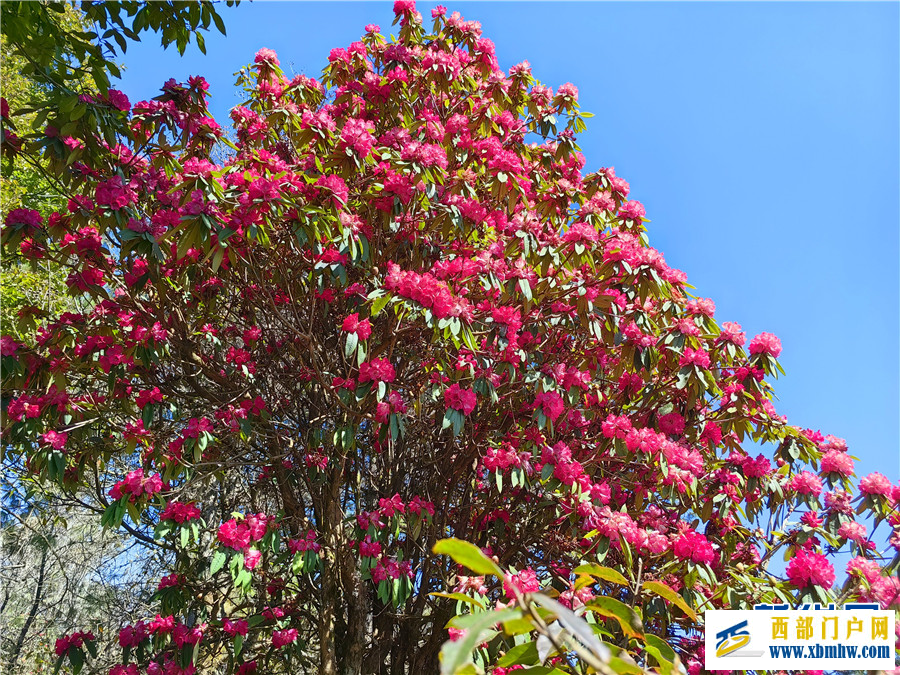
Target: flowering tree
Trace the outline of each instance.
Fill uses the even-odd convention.
[[[166,83],[159,98],[134,104],[113,90],[82,104],[124,121],[116,142],[70,134],[46,141],[52,167],[71,193],[68,208],[45,219],[24,208],[8,214],[3,232],[4,251],[30,260],[49,259],[70,269],[67,285],[86,307],[43,321],[32,344],[2,338],[5,449],[27,473],[69,491],[106,526],[165,552],[170,567],[155,593],[160,613],[117,631],[122,659],[109,673],[268,672],[389,673],[484,670],[495,673],[550,660],[558,672],[671,671],[681,659],[693,674],[702,667],[698,613],[706,608],[855,598],[896,606],[898,557],[880,557],[864,520],[887,524],[891,547],[900,549],[900,488],[878,473],[852,484],[853,462],[842,440],[789,425],[770,402],[782,344],[768,332],[747,341],[739,325],[714,321],[714,302],[689,295],[685,276],[648,245],[643,208],[611,167],[587,174],[574,137],[585,128],[573,84],[553,91],[535,81],[526,62],[503,73],[478,24],[437,8],[430,33],[410,0],[397,0],[398,40],[387,42],[375,25],[347,49],[333,49],[320,82],[301,75],[287,80],[274,53],[264,48],[241,77],[248,101],[231,112],[238,142],[231,144],[207,111],[204,79]],[[61,637],[56,654],[77,671],[98,640],[92,633]],[[849,547],[856,553],[838,590],[829,553]],[[754,457],[745,448],[754,441],[773,449]],[[768,566],[775,557],[789,559],[785,575]],[[232,149],[226,162],[211,160],[223,143]]]

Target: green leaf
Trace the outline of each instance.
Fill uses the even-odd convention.
[[[211,562],[210,569],[210,574],[213,575],[217,573],[225,564],[227,556],[224,551],[220,550],[215,553]]]
[[[449,538],[438,541],[433,548],[433,552],[439,555],[448,555],[456,562],[481,575],[491,574],[503,578],[503,572],[499,566],[489,558],[476,545],[454,538]]]
[[[497,663],[497,666],[504,667],[514,665],[532,665],[537,663],[538,659],[537,647],[535,642],[531,641],[511,648]]]
[[[610,649],[598,639],[591,626],[583,618],[578,616],[570,609],[564,606],[555,600],[542,594],[535,594],[533,597],[535,602],[541,606],[553,612],[556,616],[559,623],[570,635],[574,636],[598,658],[602,661],[608,661],[610,654]],[[613,600],[610,598],[601,597],[597,600]],[[626,610],[630,611],[626,606],[622,605]],[[641,620],[637,619],[638,625]]]
[[[617,657],[612,657],[609,662],[609,666],[612,670],[614,672],[620,675],[644,675],[644,670],[632,661],[625,661],[624,659]]]
[[[234,581],[234,585],[237,587],[249,586],[249,585],[252,580],[252,576],[251,572],[246,569],[242,567],[238,573]]]
[[[624,586],[628,585],[627,579],[620,573],[610,568],[594,564],[585,564],[577,567],[573,570],[575,574],[586,574],[592,576],[617,584]]]
[[[358,345],[359,340],[359,336],[356,332],[352,332],[347,334],[344,353],[347,359],[351,359],[355,353]]]
[[[378,297],[373,300],[372,305],[371,312],[371,316],[373,317],[380,313],[392,298],[390,294],[385,293],[385,294]]]
[[[223,21],[219,15],[215,10],[211,10],[212,19],[215,25],[218,30],[222,35],[226,35],[226,30],[225,25]]]
[[[689,618],[696,622],[698,618],[696,614],[680,595],[664,584],[656,581],[647,581],[642,584],[642,588],[654,593],[678,606]]]
[[[455,675],[472,664],[472,654],[478,645],[492,638],[497,633],[491,628],[505,619],[522,615],[518,610],[507,609],[499,611],[471,614],[456,618],[454,622],[457,626],[466,630],[465,634],[456,641],[449,641],[444,644],[440,652],[441,668],[440,675]]]
[[[521,635],[527,633],[531,633],[535,628],[534,622],[530,616],[521,618],[514,619],[503,622],[503,631],[506,635],[511,636]]]
[[[519,280],[518,284],[521,291],[527,301],[531,301],[533,299],[532,292],[529,281],[523,278]]]
[[[171,520],[166,520],[159,523],[155,529],[154,534],[154,539],[158,540],[162,539],[170,533],[173,529],[173,524]]]
[[[618,622],[626,636],[640,639],[643,635],[643,628],[641,620],[633,610],[623,603],[611,597],[602,596],[594,599],[587,604],[587,608],[602,616],[615,619]]]
[[[78,648],[70,650],[68,655],[73,668],[73,672],[77,675],[82,670],[84,663],[84,653]]]
[[[647,632],[644,637],[646,643],[646,647],[660,663],[661,666],[671,665],[675,661],[676,655],[670,645],[657,636]]]

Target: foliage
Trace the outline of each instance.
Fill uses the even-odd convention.
[[[73,304],[73,298],[66,298],[64,281],[65,275],[53,266],[35,261],[33,265],[19,263],[14,257],[4,256],[0,270],[0,323],[3,333],[13,335],[20,339],[30,335],[32,321],[19,322],[17,313],[25,307],[35,307],[50,314],[58,314],[69,309]],[[65,206],[66,200],[40,168],[24,162],[5,164],[0,193],[0,218],[5,218],[10,211],[24,206],[26,198],[28,205],[46,216]],[[3,84],[3,96],[10,111],[17,111],[15,127],[22,129],[30,128],[34,121],[35,114],[18,112],[29,107],[32,101],[42,93],[42,89],[35,81],[24,76],[23,71],[27,63],[26,59],[11,48],[4,33],[0,39],[0,69],[0,78]],[[83,16],[74,8],[67,5],[57,21],[69,31],[84,30]]]
[[[0,219],[26,206],[45,218],[67,207],[69,174],[51,171],[54,155],[45,151],[47,141],[59,128],[79,129],[85,137],[117,138],[124,118],[116,115],[80,116],[74,107],[68,116],[58,107],[61,99],[77,95],[80,101],[99,101],[118,71],[114,41],[123,53],[129,41],[148,29],[160,33],[163,46],[174,42],[182,53],[193,34],[202,49],[202,32],[212,21],[224,32],[223,24],[210,3],[124,3],[4,2],[2,9],[2,138],[3,162]],[[2,665],[4,672],[52,672],[54,638],[84,625],[125,623],[148,611],[146,585],[157,581],[133,573],[138,569],[152,577],[166,556],[159,548],[135,554],[142,546],[139,539],[90,529],[96,518],[81,504],[31,481],[27,470],[11,456],[5,456],[3,470],[4,503],[2,529],[4,567]],[[91,309],[91,299],[66,295],[66,269],[52,260],[5,254],[0,265],[0,329],[3,335],[27,342],[33,341],[41,318]],[[106,640],[93,650],[96,669],[111,659]],[[42,126],[48,118],[59,126]]]
[[[125,119],[118,109],[127,101],[119,91],[110,89],[110,80],[121,75],[115,56],[125,53],[130,40],[140,40],[140,34],[150,31],[158,34],[164,49],[173,43],[182,54],[193,39],[205,53],[204,32],[213,24],[224,34],[225,26],[212,2],[81,2],[27,2],[11,1],[4,3],[2,30],[2,73],[4,102],[3,146],[4,167],[1,217],[20,207],[26,194],[30,207],[46,215],[65,207],[71,175],[58,167],[62,155],[68,163],[80,158],[90,163],[95,141],[116,142]],[[30,305],[55,314],[70,308],[63,300],[65,288],[58,269],[49,264],[18,265],[16,260],[7,258],[2,267],[4,332],[26,336],[31,326],[14,319],[19,310]],[[60,152],[66,141],[74,138],[83,139],[76,152]],[[56,169],[52,177],[47,174],[48,164]]]
[[[385,673],[437,672],[504,671],[518,662],[534,672],[671,672],[681,660],[695,674],[702,664],[698,614],[711,607],[858,598],[896,606],[898,561],[878,557],[864,519],[888,524],[893,548],[900,548],[899,488],[878,473],[863,478],[854,496],[852,460],[842,440],[789,425],[771,403],[781,343],[766,332],[747,342],[738,324],[715,322],[713,301],[691,297],[685,277],[649,245],[643,209],[611,167],[587,174],[574,137],[585,127],[573,84],[553,91],[535,81],[526,62],[503,73],[478,24],[436,9],[428,32],[410,0],[396,2],[399,38],[388,40],[372,25],[360,41],[331,53],[321,81],[283,75],[274,51],[263,49],[240,77],[248,101],[231,112],[238,138],[226,162],[209,161],[226,141],[207,108],[205,79],[165,83],[161,97],[133,105],[92,100],[81,115],[120,120],[117,145],[80,126],[52,149],[54,177],[78,190],[64,209],[44,219],[26,209],[7,215],[2,239],[5,250],[68,268],[67,287],[93,308],[48,319],[30,342],[3,337],[5,449],[35,475],[103,513],[100,523],[171,552],[171,564],[155,596],[160,613],[118,632],[124,663],[110,673],[256,672]],[[80,634],[61,643],[59,660],[79,669],[93,641]],[[854,551],[845,589],[835,590],[830,553]],[[777,554],[790,559],[785,576],[769,565]],[[747,454],[754,443],[770,444],[773,456]]]
[[[111,79],[122,75],[115,59],[117,53],[125,53],[130,40],[139,41],[142,33],[152,31],[159,35],[164,49],[173,43],[182,54],[193,37],[201,51],[205,51],[203,32],[213,24],[224,35],[225,25],[210,0],[195,2],[80,2],[80,15],[74,17],[66,2],[5,2],[2,29],[5,45],[22,65],[20,74],[34,85],[34,97],[23,112],[32,113],[31,128],[34,145],[27,155],[36,156],[42,151],[47,161],[58,164],[63,158],[70,163],[79,158],[86,159],[104,143],[114,144],[124,122],[121,108],[127,100],[116,90],[110,91]],[[84,144],[74,152],[65,150],[59,145],[68,137],[77,138]],[[8,153],[15,150],[21,141],[14,135],[3,139]],[[65,181],[66,173],[55,166],[57,177]],[[237,0],[227,0],[228,7],[237,4]]]

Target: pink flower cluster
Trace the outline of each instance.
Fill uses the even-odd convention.
[[[851,456],[845,452],[834,450],[830,450],[822,457],[820,469],[822,474],[832,473],[836,473],[843,477],[848,477],[852,475],[854,471],[854,462]]]
[[[722,323],[720,333],[716,341],[727,342],[739,347],[744,345],[746,341],[746,336],[744,332],[742,332],[740,324],[726,321]]]
[[[283,630],[272,631],[272,646],[276,649],[280,649],[296,642],[297,640],[297,628],[287,628]]]
[[[366,340],[371,336],[372,328],[369,319],[359,320],[359,314],[355,312],[346,317],[343,322],[341,327],[344,332],[352,333],[356,333],[361,340]]]
[[[231,519],[221,524],[218,533],[218,540],[225,546],[237,550],[243,550],[252,542],[258,541],[263,538],[274,521],[274,517],[261,513],[249,515],[240,520]]]
[[[62,656],[68,653],[70,649],[82,647],[85,641],[89,641],[93,642],[97,639],[91,631],[77,631],[56,640],[55,647],[55,652],[57,656]]]
[[[294,554],[310,551],[316,553],[321,550],[321,545],[315,541],[316,537],[316,534],[314,530],[309,530],[306,535],[305,539],[288,539],[288,549]]]
[[[394,381],[396,377],[396,373],[393,366],[388,359],[383,358],[379,358],[371,361],[367,361],[361,364],[359,370],[359,383],[362,384],[368,382],[381,382],[390,383]]]
[[[143,469],[137,469],[127,474],[125,478],[114,485],[109,494],[113,499],[118,500],[124,496],[129,494],[129,500],[133,502],[140,497],[144,495],[149,497],[161,491],[164,486],[160,474],[157,473],[149,477],[145,477]]]
[[[461,388],[458,383],[455,383],[444,391],[444,400],[447,407],[461,412],[467,416],[472,413],[476,405],[476,395],[474,391]]]
[[[749,346],[749,350],[752,355],[760,354],[769,355],[776,359],[782,351],[782,345],[780,339],[771,333],[764,332],[755,336],[751,341]]]
[[[238,635],[245,636],[247,635],[249,628],[249,623],[247,620],[239,619],[233,621],[227,618],[223,620],[222,628],[227,635],[234,637]]]
[[[672,545],[672,550],[675,556],[686,561],[711,565],[717,562],[719,557],[712,545],[704,535],[694,530],[686,530],[675,539]]]
[[[881,496],[890,498],[892,494],[892,485],[890,480],[885,476],[877,471],[866,476],[860,480],[859,489],[862,494],[870,496]]]
[[[536,409],[540,410],[550,421],[556,421],[565,409],[565,404],[560,394],[554,391],[539,392],[536,396],[534,405]]]
[[[541,586],[536,573],[532,568],[526,568],[520,572],[513,574],[505,574],[503,581],[503,587],[505,595],[509,598],[513,599],[524,593],[531,593],[539,591]]]
[[[410,560],[398,562],[392,559],[382,557],[378,561],[376,565],[370,572],[372,580],[376,584],[389,579],[398,579],[405,576],[412,579],[413,573]]]
[[[191,520],[199,519],[201,515],[201,511],[192,503],[184,503],[176,501],[170,501],[160,514],[160,520],[170,520],[179,524],[182,524]]]
[[[895,576],[885,576],[877,561],[858,556],[848,562],[846,569],[847,573],[853,578],[865,580],[865,584],[859,584],[861,600],[865,602],[877,602],[883,609],[894,608],[900,608],[900,580]]]
[[[803,471],[794,475],[787,484],[788,488],[801,495],[810,495],[817,496],[821,494],[822,490],[822,482],[820,478],[808,471]]]
[[[827,590],[831,588],[835,580],[834,568],[824,555],[800,549],[789,562],[786,571],[787,576],[791,583],[800,588],[804,588],[812,586],[818,586]]]
[[[132,625],[127,625],[120,629],[118,636],[119,645],[124,648],[139,646],[143,641],[149,637],[148,627],[143,621],[139,621]]]
[[[710,365],[710,355],[703,349],[698,349],[686,348],[680,358],[679,363],[679,367],[695,365],[702,369],[707,369]]]
[[[46,444],[57,450],[61,450],[65,447],[68,437],[68,432],[58,432],[53,430],[49,430],[41,435],[41,440]]]
[[[412,271],[402,271],[396,263],[389,262],[387,275],[384,282],[384,288],[401,296],[415,301],[430,310],[436,318],[459,317],[471,322],[473,316],[471,307],[466,299],[453,295],[446,283],[440,281],[428,273],[422,274]]]

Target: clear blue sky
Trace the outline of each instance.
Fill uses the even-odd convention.
[[[537,78],[555,88],[568,81],[579,87],[582,107],[596,114],[579,140],[590,170],[611,165],[632,184],[632,196],[647,206],[651,241],[672,265],[686,271],[698,294],[715,299],[718,319],[739,321],[750,335],[764,330],[778,334],[784,345],[781,361],[788,374],[777,383],[778,410],[796,424],[847,438],[861,476],[877,469],[896,481],[900,472],[900,326],[898,208],[900,140],[900,4],[893,2],[499,3],[443,2],[451,10],[482,23],[503,68],[528,59]],[[227,125],[227,110],[239,102],[232,75],[262,47],[275,48],[286,71],[318,75],[332,47],[349,45],[370,22],[391,33],[392,2],[367,3],[244,2],[237,8],[220,7],[229,35],[209,34],[205,58],[193,45],[184,57],[163,50],[150,38],[129,48],[122,88],[133,101],[154,97],[164,80],[202,74],[210,81],[215,117]],[[418,3],[428,22],[434,3]]]

